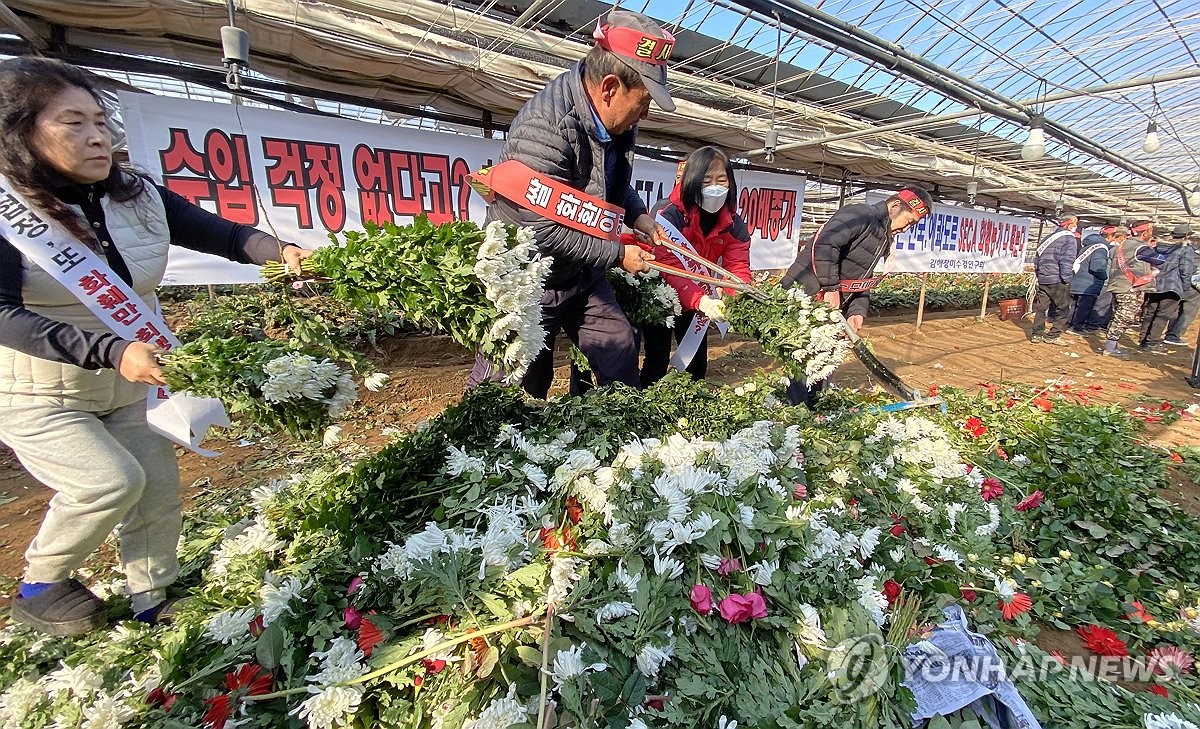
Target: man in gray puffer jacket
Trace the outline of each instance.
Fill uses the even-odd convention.
[[[647,116],[651,99],[667,112],[675,109],[666,86],[666,61],[675,40],[646,15],[613,9],[593,33],[598,43],[586,57],[533,96],[514,119],[499,161],[514,160],[582,192],[624,209],[626,222],[646,241],[658,228],[630,182],[638,122]],[[639,377],[634,331],[615,299],[604,272],[615,265],[633,273],[645,271],[653,255],[639,247],[588,235],[497,196],[488,211],[488,218],[532,228],[541,253],[555,259],[542,298],[542,324],[547,333],[547,347],[529,367],[521,386],[534,397],[545,398],[553,377],[553,345],[557,333],[562,329],[587,357],[599,386],[619,382],[638,387]],[[467,386],[503,377],[498,366],[478,356]]]
[[[1038,289],[1034,304],[1034,317],[1031,341],[1035,343],[1044,341],[1052,344],[1067,345],[1060,337],[1067,324],[1071,305],[1070,284],[1073,273],[1073,264],[1078,254],[1078,217],[1067,216],[1060,219],[1058,229],[1043,241],[1038,247],[1035,262],[1035,272]],[[1051,325],[1049,332],[1043,332],[1048,318]]]

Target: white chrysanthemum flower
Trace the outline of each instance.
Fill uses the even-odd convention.
[[[211,616],[204,627],[204,635],[213,641],[228,645],[233,643],[249,635],[249,623],[254,620],[256,613],[255,609],[251,607],[241,609],[221,611]]]
[[[699,558],[702,565],[707,569],[716,571],[719,567],[722,559],[720,555],[709,553],[702,553]]]
[[[80,729],[117,729],[133,719],[136,713],[132,708],[112,695],[102,693],[97,698],[83,713],[84,719]]]
[[[0,726],[23,726],[29,713],[36,709],[42,702],[45,696],[43,689],[38,683],[28,678],[21,678],[8,687],[0,696]]]
[[[1167,714],[1145,714],[1143,718],[1145,729],[1198,729],[1197,725],[1180,717],[1173,713]]]
[[[861,557],[865,560],[871,558],[878,546],[882,532],[882,528],[877,526],[865,531],[859,538],[859,550]]]
[[[1000,509],[995,503],[990,502],[983,504],[989,515],[989,522],[976,528],[975,533],[978,536],[987,537],[995,533],[1000,524]]]
[[[674,643],[673,638],[670,644],[660,647],[647,643],[639,651],[636,658],[636,662],[641,673],[652,683],[656,681],[663,666],[670,661],[674,654]]]
[[[380,391],[386,384],[391,377],[385,373],[379,372],[374,372],[364,378],[364,385],[369,391],[376,392]]]
[[[648,725],[639,717],[630,717],[629,722],[626,729],[648,729]]]
[[[259,485],[252,490],[250,496],[250,504],[255,511],[261,511],[280,493],[293,484],[302,480],[302,476],[294,476],[290,478],[278,478],[270,479],[267,483]]]
[[[849,483],[850,475],[846,469],[840,467],[831,472],[829,477],[831,481],[841,486],[845,486]]]
[[[324,430],[322,437],[322,445],[326,448],[331,448],[339,443],[342,439],[343,428],[339,425],[331,425]]]
[[[889,558],[895,563],[899,563],[903,561],[905,554],[905,549],[902,547],[897,547],[889,550]]]
[[[288,713],[306,722],[311,729],[332,729],[332,727],[344,725],[348,719],[356,713],[364,690],[358,686],[327,686]]]
[[[737,729],[738,723],[736,720],[730,720],[724,715],[722,715],[719,720],[717,729]]]
[[[614,522],[609,531],[609,540],[615,549],[627,549],[634,544],[634,532],[632,527],[629,523],[621,522]]]
[[[260,593],[262,604],[263,626],[268,626],[284,613],[295,615],[290,606],[291,602],[299,597],[302,589],[301,583],[297,577],[291,576],[284,580],[280,581],[268,572]]]
[[[678,579],[682,575],[684,567],[681,562],[673,558],[661,556],[656,551],[654,554],[654,565],[655,573],[659,575],[668,575],[670,579]]]
[[[824,649],[827,645],[828,640],[823,630],[819,613],[813,606],[806,604],[801,604],[799,608],[801,615],[798,621],[798,630],[797,639],[804,644]]]
[[[738,520],[745,528],[752,528],[755,515],[754,509],[746,505],[739,505]]]
[[[627,572],[624,560],[620,560],[612,575],[612,580],[615,587],[622,588],[631,596],[636,595],[639,583],[641,579],[641,573],[631,575]]]
[[[1018,454],[1013,456],[1012,456],[1009,462],[1011,466],[1018,467],[1028,464],[1030,460],[1026,455],[1022,454]]]
[[[772,560],[755,564],[747,568],[746,572],[756,584],[765,587],[770,585],[774,574],[779,568],[780,564],[779,560]]]
[[[468,472],[482,473],[486,467],[482,458],[470,456],[464,450],[452,445],[447,448],[448,453],[445,471],[448,475],[458,476]]]
[[[547,592],[547,602],[553,605],[557,608],[568,604],[571,595],[579,577],[578,568],[582,560],[555,555],[552,563],[550,575],[551,584]]]
[[[69,667],[61,663],[59,668],[43,677],[41,684],[47,695],[53,699],[61,692],[66,691],[78,698],[85,699],[103,687],[103,678],[91,668],[85,664]]]
[[[1009,578],[996,577],[994,581],[995,587],[995,591],[999,598],[1007,602],[1012,601],[1016,593],[1017,583]]]
[[[510,684],[507,696],[495,699],[484,709],[476,719],[468,721],[463,725],[463,729],[505,729],[510,726],[526,722],[530,712],[524,704],[516,699],[516,689],[515,684]]]
[[[540,491],[546,491],[548,483],[548,478],[545,472],[538,466],[532,463],[527,463],[522,465],[522,471],[531,485]]]
[[[550,669],[550,677],[555,683],[554,689],[558,691],[567,682],[589,671],[597,672],[606,670],[608,666],[603,661],[584,665],[582,655],[585,644],[579,644],[567,649],[557,651]]]
[[[637,610],[631,602],[614,601],[606,604],[597,610],[595,619],[597,623],[602,623],[611,622],[627,616],[639,614]]]
[[[867,575],[854,580],[859,592],[858,602],[868,613],[879,627],[885,623],[884,611],[888,606],[887,599],[878,588],[874,577]]]

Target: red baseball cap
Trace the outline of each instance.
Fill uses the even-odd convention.
[[[625,10],[613,9],[597,26],[593,34],[597,45],[611,52],[627,65],[638,72],[656,104],[665,111],[674,111],[676,106],[666,85],[667,77],[666,65],[675,43],[674,37],[646,15]]]

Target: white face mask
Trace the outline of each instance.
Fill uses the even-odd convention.
[[[712,213],[716,213],[725,205],[729,191],[727,187],[716,185],[710,185],[701,189],[701,196],[700,207],[707,212]]]

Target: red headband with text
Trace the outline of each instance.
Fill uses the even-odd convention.
[[[911,208],[915,212],[922,217],[926,216],[929,212],[928,208],[918,195],[907,189],[902,189],[897,192],[897,196]]]
[[[599,46],[619,55],[643,62],[658,65],[665,65],[672,51],[675,40],[671,34],[663,30],[664,37],[657,37],[633,28],[603,24],[596,27],[593,36]]]

